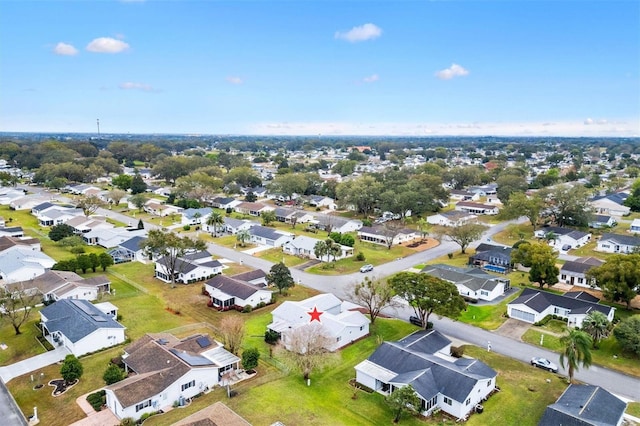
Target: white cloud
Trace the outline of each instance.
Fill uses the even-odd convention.
[[[235,76],[227,76],[225,80],[230,83],[236,85],[240,85],[244,83],[244,82],[241,77]]]
[[[336,39],[340,39],[348,41],[354,43],[363,41],[370,40],[377,38],[382,34],[382,29],[375,25],[376,24],[368,23],[361,26],[355,27],[348,31],[337,31],[334,36]]]
[[[454,77],[465,76],[469,74],[468,70],[457,64],[453,63],[450,67],[436,72],[435,75],[438,79],[447,80],[454,78]]]
[[[365,77],[364,77],[362,81],[365,83],[371,83],[375,82],[379,80],[379,78],[378,74],[373,74],[373,75]]]
[[[101,37],[93,40],[87,45],[86,50],[97,53],[118,53],[122,52],[126,50],[130,47],[129,44],[117,39],[106,37]]]
[[[156,90],[151,86],[147,84],[134,82],[124,82],[119,85],[119,88],[125,90],[139,90],[149,92],[155,92]]]
[[[68,56],[72,56],[77,55],[78,51],[74,46],[66,43],[60,42],[54,47],[53,52],[58,55]]]

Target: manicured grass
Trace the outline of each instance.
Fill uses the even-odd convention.
[[[300,257],[290,255],[283,253],[282,248],[274,248],[269,250],[259,252],[255,254],[255,256],[269,261],[275,263],[284,262],[286,266],[290,268],[308,262],[308,260]]]
[[[19,361],[46,352],[46,351],[36,338],[41,334],[37,326],[40,320],[39,308],[32,310],[28,321],[20,327],[21,335],[16,335],[13,327],[9,321],[4,321],[0,322],[0,343],[5,344],[8,348],[0,351],[0,365],[5,365]]]
[[[495,330],[508,319],[504,316],[507,310],[507,304],[519,296],[521,292],[519,291],[511,295],[500,303],[493,305],[486,305],[480,306],[473,304],[467,304],[467,310],[462,313],[458,320],[487,330]]]
[[[521,237],[524,236],[524,240],[529,240],[533,241],[535,239],[533,236],[533,227],[529,222],[522,224],[515,224],[507,226],[504,230],[492,236],[492,240],[499,243],[511,246],[522,239]]]
[[[306,272],[322,275],[336,275],[349,274],[358,271],[364,264],[369,263],[375,265],[379,265],[415,253],[414,251],[409,248],[402,246],[393,246],[390,250],[385,246],[363,242],[356,240],[354,247],[356,253],[362,252],[365,256],[365,261],[360,261],[356,260],[355,256],[339,260],[328,265],[320,264],[307,269]]]
[[[633,416],[640,418],[640,402],[630,402],[627,407],[626,412],[627,413]]]

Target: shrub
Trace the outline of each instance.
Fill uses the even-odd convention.
[[[103,380],[105,381],[106,385],[110,385],[114,383],[118,382],[124,379],[125,375],[124,371],[114,364],[110,363],[105,371],[103,375]]]
[[[119,426],[134,426],[136,425],[136,421],[132,418],[131,417],[127,417],[122,419]]]
[[[245,370],[251,370],[257,367],[260,354],[258,348],[249,348],[242,352],[242,365]]]
[[[87,402],[93,407],[95,411],[100,411],[103,405],[105,405],[106,401],[106,394],[105,390],[100,390],[100,391],[90,394],[86,397]]]
[[[358,252],[358,254],[356,256],[356,260],[359,261],[365,261],[366,259],[364,253],[360,252]]]
[[[372,225],[372,221],[369,219],[364,219],[362,220],[363,226],[371,227]]]
[[[274,345],[277,343],[280,337],[279,333],[276,332],[272,330],[267,330],[265,333],[265,341],[267,344]]]
[[[242,308],[242,312],[245,313],[250,313],[252,310],[252,306],[250,305],[246,305]]]
[[[184,231],[189,231],[191,228],[191,226],[189,225],[184,225],[183,228]]]
[[[80,379],[83,373],[83,367],[80,361],[73,355],[67,355],[64,360],[60,370],[60,373],[65,381],[68,383],[74,382],[76,380]]]
[[[451,356],[455,357],[456,358],[461,358],[464,354],[464,347],[462,346],[451,346]]]
[[[613,333],[616,340],[624,350],[640,355],[640,315],[634,315],[622,321],[614,328]]]
[[[448,253],[447,255],[449,259],[452,259],[454,255],[453,253]]]

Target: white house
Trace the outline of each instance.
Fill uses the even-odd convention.
[[[235,210],[240,213],[249,215],[254,216],[260,216],[261,213],[268,210],[274,210],[274,207],[267,205],[259,203],[249,202],[242,202],[235,206]]]
[[[282,247],[287,242],[293,239],[295,235],[291,233],[259,225],[250,228],[249,231],[251,243],[264,246],[277,247]]]
[[[110,229],[116,228],[114,225],[106,221],[106,219],[101,217],[87,217],[83,215],[79,215],[68,220],[64,223],[74,228],[74,232],[77,234],[84,234],[89,232],[93,230]]]
[[[313,259],[324,261],[334,260],[333,256],[327,256],[321,259],[318,258],[315,254],[315,245],[323,240],[305,236],[298,236],[283,245],[283,252],[292,255],[304,258]],[[353,247],[342,245],[340,245],[341,249],[341,253],[335,257],[335,261],[347,257],[353,256],[354,252]]]
[[[435,264],[424,267],[421,272],[442,279],[451,283],[455,284],[460,294],[468,300],[480,300],[491,301],[505,294],[510,288],[510,280],[488,274],[477,268],[472,268],[464,269],[442,264]]]
[[[455,227],[463,225],[469,223],[476,223],[478,219],[477,215],[472,214],[462,211],[451,210],[451,211],[443,212],[428,216],[426,219],[429,224],[443,226],[451,227]]]
[[[47,197],[36,196],[32,195],[27,195],[29,196],[24,196],[19,198],[15,198],[9,202],[10,209],[15,210],[30,210],[34,207],[45,202],[47,202],[51,199]]]
[[[559,295],[543,291],[525,288],[520,296],[507,305],[507,313],[510,318],[514,318],[529,323],[536,323],[540,321],[548,315],[556,315],[563,318],[567,318],[569,326],[574,327],[581,327],[584,319],[589,312],[596,311],[600,311],[606,316],[609,321],[613,320],[615,308],[599,304],[597,298],[585,292],[570,292],[563,295]]]
[[[631,253],[640,248],[640,237],[636,236],[615,234],[609,233],[604,233],[598,241],[597,244],[596,251],[611,253]]]
[[[343,302],[331,293],[317,295],[301,301],[286,301],[272,311],[272,321],[266,328],[280,334],[283,343],[288,350],[288,334],[299,327],[317,323],[321,325],[324,331],[331,339],[333,343],[327,350],[334,351],[369,335],[369,328],[370,320],[358,310],[350,310],[349,307],[354,305]],[[319,312],[317,321],[311,312]]]
[[[107,252],[113,259],[115,264],[124,262],[135,261],[145,263],[149,260],[149,256],[145,253],[144,244],[147,239],[143,236],[135,236],[119,244]]]
[[[309,205],[313,207],[324,207],[328,209],[335,210],[337,207],[334,198],[318,195],[311,195],[309,198]]]
[[[51,342],[54,347],[64,346],[74,355],[78,357],[85,354],[120,344],[125,341],[125,327],[118,323],[113,316],[105,313],[97,307],[86,300],[66,299],[61,299],[52,304],[45,307],[40,311],[42,331],[45,337]]]
[[[595,282],[590,283],[585,274],[592,268],[601,266],[604,262],[599,259],[591,257],[586,258],[579,258],[573,261],[565,261],[559,272],[559,282],[571,285],[575,285],[590,288],[592,283],[594,288],[599,289],[595,286]]]
[[[357,235],[360,240],[376,244],[388,246],[398,245],[410,242],[420,238],[420,234],[418,231],[411,229],[387,229],[383,227],[367,227],[363,226],[357,233]]]
[[[416,407],[422,415],[428,416],[436,410],[441,410],[458,419],[465,419],[470,415],[477,405],[484,401],[495,389],[497,373],[483,362],[472,358],[454,358],[450,356],[451,341],[436,330],[419,330],[397,342],[383,342],[370,357],[355,366],[357,382],[384,395],[388,395],[396,389],[409,385],[413,387],[421,401],[420,407]]]
[[[163,217],[169,216],[173,214],[180,214],[183,210],[183,208],[176,206],[168,204],[163,204],[162,200],[150,199],[144,204],[143,210],[148,213],[156,216]],[[135,208],[135,206],[131,207],[129,208]]]
[[[25,197],[25,192],[22,190],[10,188],[0,188],[0,205],[9,205],[13,201]]]
[[[640,218],[637,218],[633,220],[630,226],[630,232],[633,233],[640,233]]]
[[[481,196],[479,193],[462,190],[450,189],[450,198],[454,200],[463,201],[478,201]]]
[[[205,224],[208,218],[211,214],[213,210],[209,207],[194,209],[196,208],[189,208],[182,211],[181,224],[184,225],[198,225]]]
[[[32,279],[43,274],[48,270],[52,268],[56,261],[47,255],[40,251],[40,244],[39,240],[32,238],[5,237],[0,237],[0,279],[5,283],[24,281]]]
[[[499,208],[494,205],[463,201],[459,201],[455,206],[455,210],[462,211],[472,214],[481,215],[495,215],[499,213]]]
[[[106,406],[120,419],[130,417],[137,420],[144,414],[184,404],[186,400],[223,382],[223,376],[233,378],[241,359],[224,349],[223,345],[207,336],[199,334],[180,340],[169,334],[164,334],[146,335],[126,348],[122,358],[127,370],[133,373],[128,378],[106,387]]]
[[[331,230],[331,232],[346,233],[353,232],[359,230],[363,225],[362,221],[358,220],[344,218],[327,214],[319,214],[310,222],[315,228],[326,231]]]
[[[175,274],[175,282],[185,284],[201,281],[222,273],[222,264],[216,260],[212,260],[212,255],[206,251],[200,251],[198,252],[185,255],[176,259],[170,256],[163,256],[155,261],[155,277],[163,281],[168,283],[172,282],[170,274],[171,267],[173,261],[175,264],[173,269]]]
[[[221,275],[217,275],[205,282],[205,289],[211,300],[211,306],[221,310],[228,310],[237,306],[243,308],[248,305],[255,309],[261,303],[267,304],[271,302],[273,293],[272,291],[264,289],[264,286],[260,284],[252,284],[241,277],[232,277]]]
[[[216,208],[224,209],[225,210],[229,208],[236,208],[234,207],[241,203],[242,202],[230,197],[215,197],[211,202],[212,206]]]
[[[110,292],[110,282],[106,276],[98,276],[90,278],[82,278],[74,272],[48,270],[43,274],[27,281],[17,282],[5,285],[8,291],[23,291],[33,294],[41,294],[44,301],[47,302],[56,301],[62,299],[79,299],[91,301],[96,300],[99,294]]]
[[[116,247],[128,240],[136,236],[146,236],[146,230],[142,229],[137,229],[117,227],[118,228],[93,229],[88,232],[81,235],[87,245],[99,245],[105,248],[111,248]]]
[[[614,226],[618,223],[612,216],[608,215],[594,215],[593,219],[589,223],[589,227],[596,229],[605,228],[609,228]]]
[[[549,226],[538,229],[534,233],[535,236],[540,239],[544,238],[548,239],[549,245],[559,250],[567,246],[573,249],[581,247],[590,242],[592,234],[576,230],[569,228]]]
[[[246,220],[237,219],[225,216],[223,219],[224,223],[222,225],[218,225],[218,231],[225,232],[231,234],[236,234],[240,231],[244,230],[248,230],[252,227],[260,224],[257,222]],[[213,232],[213,226],[205,225],[207,232]]]
[[[628,198],[629,194],[625,192],[621,192],[612,194],[595,197],[590,200],[591,207],[592,207],[595,214],[609,215],[618,217],[625,216],[630,214],[630,207],[624,206],[624,201]]]

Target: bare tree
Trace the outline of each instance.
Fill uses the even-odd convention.
[[[111,200],[114,206],[118,206],[126,194],[126,192],[118,188],[114,188],[107,193],[108,198]]]
[[[363,281],[359,283],[355,283],[352,287],[348,289],[348,293],[355,303],[363,305],[368,309],[371,319],[372,326],[383,309],[397,305],[393,298],[395,293],[387,280],[376,277],[371,278],[365,277]]]
[[[164,232],[158,229],[150,231],[142,247],[147,255],[154,256],[160,256],[158,261],[164,268],[168,279],[170,280],[172,288],[175,287],[176,279],[182,272],[187,263],[181,258],[187,254],[193,252],[206,250],[206,244],[201,240],[195,240],[188,237],[181,237],[172,232]]]
[[[87,195],[89,196],[84,196],[77,202],[77,207],[82,209],[85,215],[85,216],[89,216],[95,213],[98,209],[104,205],[104,203],[101,199],[94,195]]]
[[[221,324],[220,322],[221,335],[224,344],[230,352],[237,355],[244,337],[245,328],[244,327],[244,320],[236,315],[229,315],[222,319]]]
[[[329,349],[334,342],[334,340],[320,323],[312,323],[294,329],[283,335],[281,343],[284,347],[282,354],[286,362],[303,374],[304,380],[308,380],[313,371],[328,366],[332,361],[336,360],[336,355],[331,353]]]
[[[21,334],[20,328],[29,318],[34,305],[41,299],[37,292],[25,290],[23,286],[21,288],[13,290],[6,289],[5,287],[0,287],[0,318],[8,320],[12,325],[16,335]]]

